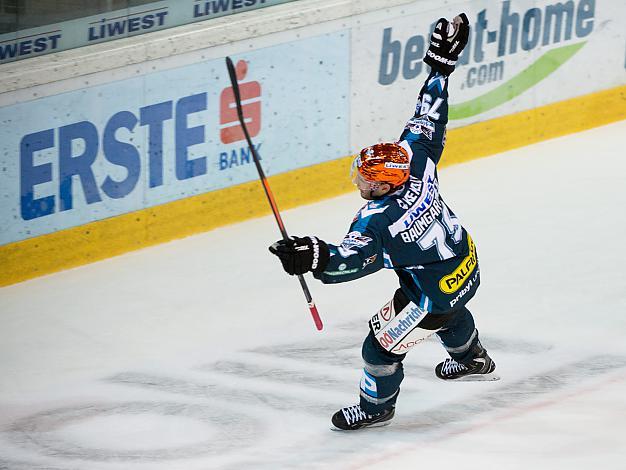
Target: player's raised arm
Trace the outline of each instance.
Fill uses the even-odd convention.
[[[459,55],[467,44],[469,33],[469,22],[466,15],[462,13],[450,22],[443,18],[439,19],[431,36],[429,47],[424,58],[424,62],[431,67],[431,71],[424,84],[419,94],[414,116],[408,121],[399,141],[406,140],[413,152],[414,164],[419,167],[423,165],[425,156],[431,159],[437,164],[439,162],[445,141],[445,131],[448,120],[448,77],[454,71]]]

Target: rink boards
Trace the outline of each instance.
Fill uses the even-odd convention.
[[[350,154],[373,141],[396,139],[412,112],[417,92],[428,72],[421,61],[432,20],[461,8],[469,13],[475,32],[450,83],[450,124],[443,164],[456,163],[626,118],[624,75],[624,34],[605,5],[587,0],[580,0],[567,9],[559,3],[509,2],[470,1],[420,14],[433,1],[366,13],[272,36],[255,49],[252,41],[200,50],[183,56],[142,63],[134,71],[99,72],[86,81],[74,76],[53,86],[41,86],[30,96],[20,90],[1,94],[0,127],[0,208],[3,224],[0,234],[1,286],[268,213],[269,209],[233,110],[233,101],[222,57],[228,55],[247,64],[240,80],[248,124],[280,207],[285,209],[350,191]],[[620,46],[607,53],[606,42]]]

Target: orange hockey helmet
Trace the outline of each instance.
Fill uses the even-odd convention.
[[[357,176],[354,170],[358,172],[363,179],[372,184],[381,183],[389,184],[393,188],[399,187],[408,180],[410,172],[410,158],[406,149],[397,143],[380,143],[362,149],[359,155],[357,156],[353,165],[353,179]]]

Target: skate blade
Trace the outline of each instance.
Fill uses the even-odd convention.
[[[362,431],[368,429],[387,426],[392,423],[390,419],[389,421],[379,422],[381,423],[376,423],[356,429],[351,430],[347,430],[338,428],[333,425],[330,428],[331,431],[342,432],[351,432]]]
[[[490,381],[496,381],[500,380],[500,376],[494,373],[487,374],[476,374],[470,375],[456,379],[451,380],[454,382],[467,382]]]

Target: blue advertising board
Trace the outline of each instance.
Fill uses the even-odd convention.
[[[232,92],[223,58],[86,88],[0,108],[0,183],[1,245],[250,181],[258,176],[236,116]],[[271,175],[343,157],[349,153],[349,38],[347,32],[337,32],[231,56],[236,64],[247,123],[266,172]]]

